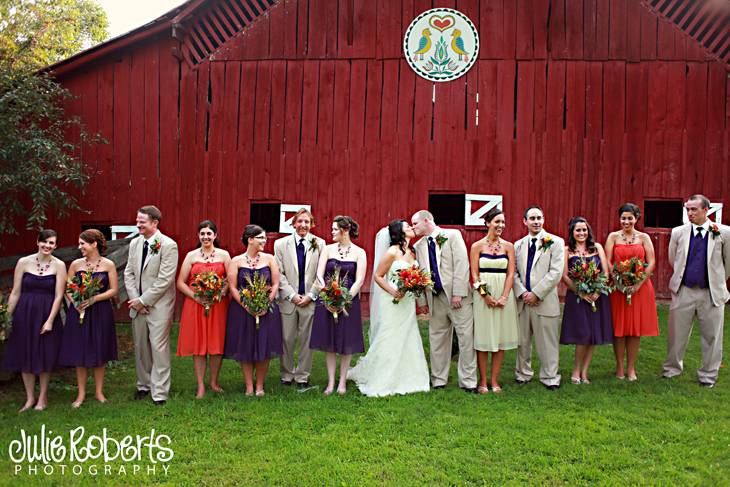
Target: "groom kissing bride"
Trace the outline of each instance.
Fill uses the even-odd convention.
[[[398,270],[417,265],[430,272],[434,285],[433,291],[427,289],[423,305],[427,304],[430,311],[429,333],[431,368],[431,382],[434,389],[443,389],[448,381],[451,357],[452,332],[456,331],[459,344],[458,378],[459,386],[468,392],[476,392],[476,359],[473,347],[473,329],[467,248],[459,230],[441,229],[435,224],[433,215],[424,209],[413,214],[410,225],[404,220],[395,220],[376,234],[374,266],[370,298],[370,346],[366,354],[348,374],[348,378],[355,381],[362,393],[369,396],[381,396],[429,391],[429,376],[416,316],[416,300],[412,295],[399,292],[394,275]],[[409,242],[418,235],[423,237],[415,246],[415,256]]]

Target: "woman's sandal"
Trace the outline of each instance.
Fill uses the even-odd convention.
[[[492,389],[492,393],[497,393],[497,394],[502,392],[502,388],[499,386],[493,386]]]
[[[486,394],[490,391],[489,390],[487,386],[479,386],[477,390],[478,393],[481,394]]]
[[[581,380],[579,377],[572,377],[571,375],[571,383],[574,384],[578,385],[581,384],[582,381]]]

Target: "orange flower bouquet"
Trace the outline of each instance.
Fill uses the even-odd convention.
[[[102,286],[102,280],[98,277],[93,277],[93,273],[86,271],[81,271],[78,275],[74,275],[67,281],[66,292],[71,297],[71,301],[77,309],[85,301],[90,299],[99,294]],[[83,324],[86,308],[79,311],[79,325]]]
[[[196,273],[190,285],[194,292],[194,296],[204,302],[204,313],[206,317],[209,315],[210,310],[213,305],[221,301],[224,295],[227,284],[227,280],[213,271]]]
[[[340,267],[335,267],[333,273],[326,277],[326,282],[324,288],[320,291],[319,296],[325,306],[333,315],[335,323],[338,323],[338,316],[341,312],[346,316],[348,316],[347,310],[352,303],[353,298],[349,288],[345,285],[347,282],[347,272],[342,278],[340,275]]]
[[[395,272],[395,280],[398,291],[402,293],[410,293],[415,297],[421,296],[426,290],[433,289],[434,283],[429,272],[422,269],[416,265],[412,266]],[[400,300],[394,299],[392,303],[398,304]]]

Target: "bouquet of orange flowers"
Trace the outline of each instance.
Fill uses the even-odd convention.
[[[614,263],[612,274],[613,280],[615,284],[615,288],[626,295],[626,301],[627,305],[631,305],[633,286],[646,279],[646,273],[645,269],[648,267],[648,263],[644,262],[636,256],[629,259]]]
[[[246,286],[241,288],[239,292],[241,303],[248,313],[255,317],[256,327],[258,330],[260,322],[260,317],[264,315],[270,310],[271,306],[269,295],[271,288],[266,279],[266,277],[258,272],[254,272],[252,277],[246,274]]]
[[[398,271],[394,271],[394,276],[398,292],[405,293],[409,292],[415,297],[421,296],[426,290],[433,289],[434,283],[429,272],[422,269],[416,265],[402,269]],[[398,304],[399,300],[393,298],[393,304]]]
[[[93,277],[93,272],[81,271],[78,275],[74,275],[68,280],[66,288],[66,293],[70,295],[73,305],[78,309],[81,303],[92,298],[101,292],[102,280],[98,277]],[[86,309],[79,310],[79,325],[83,324]]]
[[[332,274],[326,277],[326,282],[324,288],[320,291],[319,296],[326,308],[332,312],[335,323],[338,323],[338,315],[340,312],[348,316],[347,310],[352,303],[353,298],[348,287],[343,284],[347,284],[347,272],[344,277],[340,277],[340,268],[336,266]]]
[[[4,299],[0,294],[0,342],[5,341],[9,335],[12,328],[12,321],[11,317],[9,313],[9,305],[5,303]]]
[[[597,293],[602,294],[609,294],[611,290],[607,277],[596,264],[594,260],[588,261],[580,258],[569,270],[569,277],[575,283],[577,294],[584,294],[588,295]],[[591,302],[592,311],[596,313],[597,309],[595,302]],[[580,296],[577,301],[580,302]]]
[[[224,295],[227,284],[227,280],[213,271],[208,271],[195,274],[190,286],[194,291],[194,296],[199,299],[203,300],[204,304],[204,316],[208,316],[212,305],[220,302]]]

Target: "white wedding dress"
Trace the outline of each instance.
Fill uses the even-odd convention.
[[[416,317],[415,298],[409,293],[397,304],[393,304],[391,295],[385,292],[373,292],[371,296],[371,309],[377,308],[377,313],[371,312],[371,321],[370,344],[368,351],[348,373],[348,379],[354,380],[363,395],[378,397],[400,394],[429,391],[430,376]],[[389,279],[395,288],[392,277],[393,271],[410,266],[403,261],[394,261],[388,273]]]

